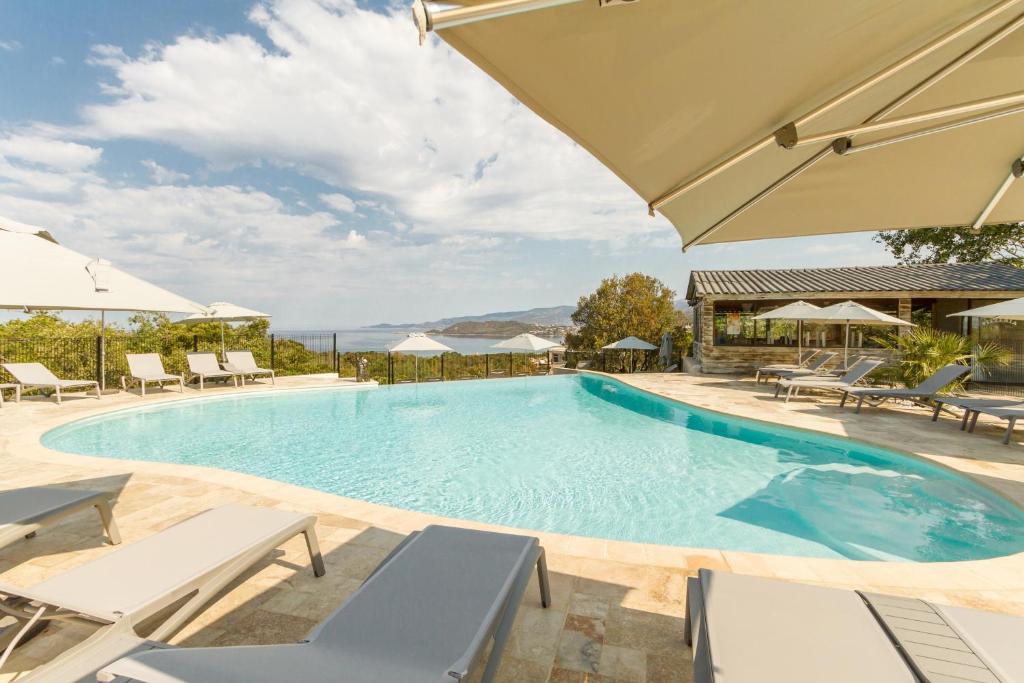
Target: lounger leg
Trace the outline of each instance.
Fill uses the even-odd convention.
[[[795,387],[791,386],[788,389],[786,397],[785,402],[788,403],[794,392]]]
[[[760,371],[758,370],[755,375],[755,383],[760,383]]]
[[[846,402],[849,396],[849,392],[845,391],[843,391],[839,406],[840,409],[844,408]]]
[[[980,416],[980,412],[976,411],[973,414],[968,431],[972,434],[974,432],[978,419]]]
[[[183,393],[184,387],[184,381],[183,377],[179,377],[178,382],[179,380],[179,393]]]
[[[276,385],[275,371],[271,371],[270,376],[271,374],[272,385]]]
[[[97,381],[97,383],[95,383],[96,395],[97,399],[101,399],[101,392],[100,385]]]
[[[121,536],[109,504],[106,500],[96,503],[96,508],[100,516],[104,528],[109,540],[112,545],[117,545],[121,543]]]
[[[939,414],[941,410],[942,404],[940,401],[936,401],[931,420],[933,422],[937,422]]]
[[[542,607],[547,608],[551,605],[550,589],[548,571],[546,561],[546,555],[542,547],[537,562],[537,570],[539,587],[541,595],[541,599]]]
[[[1008,424],[1003,442],[1005,445],[1009,445],[1014,429],[1016,420],[1015,416],[1008,419]]]
[[[27,534],[23,537],[26,539],[31,539],[36,537],[38,532],[34,531]]]
[[[55,394],[56,396],[56,401],[58,405],[62,403],[61,391],[59,385],[58,387],[57,385]]]
[[[490,656],[487,665],[481,678],[481,683],[492,683],[499,667],[505,646],[509,636],[521,601],[529,580],[529,573],[524,573],[517,581],[510,594],[500,622],[495,632]]]
[[[969,409],[965,409],[961,421],[960,430],[965,432],[971,415],[971,411]]]
[[[857,405],[855,411],[855,413],[859,413],[861,410],[865,398],[866,397],[862,394],[858,396],[858,400]]]
[[[313,568],[315,577],[320,577],[324,576],[326,572],[315,529],[311,526],[303,532]]]
[[[780,383],[776,381],[774,396],[776,398],[778,398],[781,388],[782,388]]]
[[[144,380],[140,380],[141,390],[141,396],[145,397],[146,393],[146,381]]]
[[[200,375],[199,378],[199,387],[200,391],[202,391],[204,387],[204,379],[202,375]]]

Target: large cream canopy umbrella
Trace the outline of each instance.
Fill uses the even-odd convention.
[[[951,314],[946,317],[970,317],[991,318],[1005,320],[1024,320],[1024,298],[1018,298],[975,308]]]
[[[865,230],[970,225],[1024,220],[1024,132],[1024,0],[775,0],[771,2],[686,2],[678,0],[458,0],[444,4],[415,0],[413,11],[422,34],[432,30],[546,120],[588,150],[677,228],[685,249],[696,244]]]
[[[388,352],[388,360],[390,368],[391,354],[397,352],[414,354],[415,379],[418,383],[418,360],[419,354],[434,354],[454,351],[454,349],[435,340],[422,333],[409,333],[403,340],[390,348]]]
[[[101,346],[100,351],[101,385],[105,367],[105,314],[109,311],[136,311],[178,313],[202,313],[206,310],[203,306],[129,274],[112,266],[109,261],[83,255],[60,245],[47,231],[0,218],[0,255],[3,261],[2,275],[3,283],[0,287],[0,309],[32,310],[80,310],[99,311],[101,315]]]
[[[264,313],[227,302],[214,302],[207,306],[207,312],[194,314],[185,318],[181,322],[191,324],[205,322],[220,322],[221,352],[222,359],[226,361],[225,324],[231,322],[241,322],[271,318],[270,314]]]
[[[559,346],[558,343],[545,339],[539,337],[529,333],[524,333],[494,344],[490,347],[510,351],[518,351],[526,353],[535,353],[548,350]]]
[[[844,359],[844,367],[848,362],[850,324],[857,324],[879,326],[915,326],[911,323],[852,301],[846,301],[820,309],[814,319],[816,322],[845,324]]]
[[[803,321],[808,320],[815,320],[822,308],[800,300],[755,316],[753,320],[793,320],[797,322],[798,355],[797,360],[798,365],[803,359],[802,351]]]

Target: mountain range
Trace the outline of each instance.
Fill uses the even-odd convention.
[[[517,321],[530,324],[548,326],[568,326],[572,325],[570,317],[577,307],[566,305],[560,306],[536,308],[525,310],[496,312],[479,315],[453,317],[418,323],[392,324],[385,323],[369,326],[376,329],[399,328],[425,328],[430,329],[443,328],[460,323],[469,322],[508,321]]]

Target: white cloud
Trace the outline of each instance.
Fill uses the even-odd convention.
[[[405,7],[386,15],[358,8],[349,0],[274,0],[257,6],[249,16],[274,46],[268,49],[247,35],[183,35],[167,46],[153,45],[136,57],[113,45],[95,47],[91,62],[110,69],[113,80],[104,87],[112,102],[85,107],[83,134],[99,139],[136,138],[174,145],[208,161],[215,169],[267,162],[298,171],[338,187],[375,195],[418,234],[472,232],[529,234],[544,238],[605,239],[664,230],[664,219],[647,219],[642,201],[595,160],[520,104],[474,66],[436,39],[420,48]]]
[[[155,183],[162,185],[165,184],[173,184],[189,180],[189,175],[185,173],[174,171],[163,166],[151,159],[145,159],[140,162],[149,172]]]
[[[64,65],[66,63],[65,59],[59,56],[53,56],[50,61],[51,65],[58,66]]]
[[[54,168],[72,171],[88,168],[99,161],[103,150],[99,148],[52,138],[32,133],[25,134],[11,134],[5,137],[0,137],[0,155]]]
[[[0,50],[7,51],[11,52],[19,50],[22,46],[20,42],[15,40],[0,40]]]
[[[331,193],[329,194],[322,194],[318,197],[326,204],[336,210],[346,213],[355,213],[356,203],[349,196],[339,193]]]

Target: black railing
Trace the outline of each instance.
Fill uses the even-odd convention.
[[[979,393],[1024,396],[1024,341],[1016,340],[1001,340],[997,343],[1011,352],[1010,362],[1004,366],[995,366],[982,370],[977,368],[973,370],[968,385],[969,390]]]

